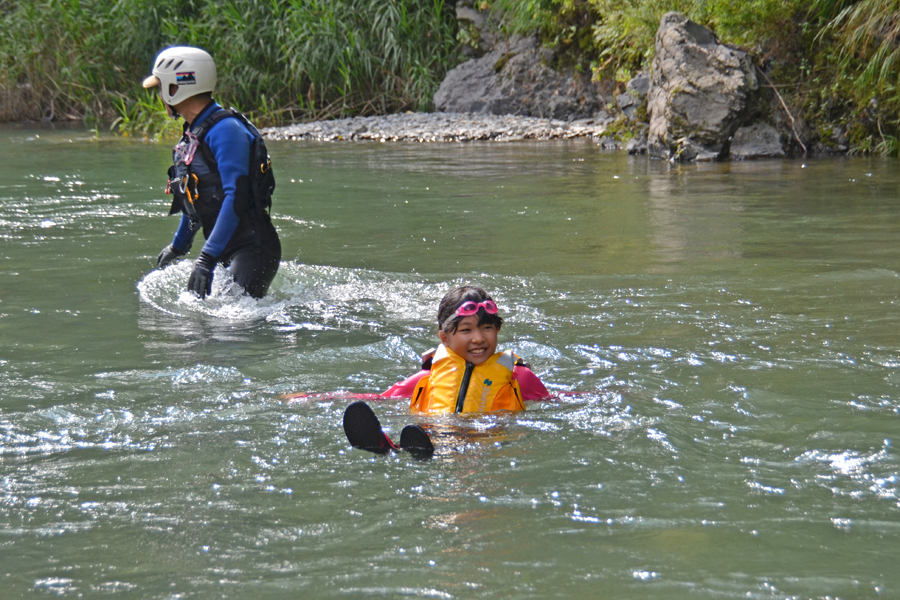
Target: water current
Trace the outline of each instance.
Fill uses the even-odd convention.
[[[900,175],[896,160],[853,158],[677,165],[602,151],[587,141],[493,144],[270,143],[278,181],[273,215],[285,250],[270,296],[258,301],[240,296],[221,271],[206,302],[184,292],[190,261],[155,271],[155,257],[177,228],[162,190],[171,147],[68,129],[5,127],[0,139],[0,597],[241,598],[845,598],[900,598],[900,507],[897,442],[900,425]],[[463,282],[490,290],[505,319],[499,341],[529,361],[555,399],[530,404],[525,414],[423,419],[410,416],[402,400],[373,403],[391,436],[409,422],[428,422],[444,430],[432,461],[401,453],[382,457],[348,447],[340,419],[353,394],[378,392],[418,369],[418,355],[436,344],[435,313],[441,295]]]

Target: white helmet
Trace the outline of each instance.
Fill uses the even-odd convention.
[[[159,87],[163,101],[169,105],[176,105],[188,98],[206,92],[212,92],[217,82],[217,73],[215,64],[211,56],[205,51],[199,48],[184,46],[166,48],[156,57],[151,75],[143,81],[143,88]],[[173,94],[171,85],[177,86]]]

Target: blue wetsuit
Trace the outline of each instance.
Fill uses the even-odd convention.
[[[201,134],[201,147],[197,149],[189,166],[190,172],[200,177],[194,204],[199,216],[199,224],[183,211],[180,225],[174,236],[172,247],[181,253],[189,248],[197,229],[201,224],[206,240],[201,252],[228,268],[237,283],[255,298],[264,296],[278,269],[281,256],[281,247],[277,233],[267,213],[255,209],[249,196],[250,148],[255,136],[239,119],[230,117],[221,119]],[[195,119],[187,131],[196,132],[210,116],[223,109],[212,101]]]

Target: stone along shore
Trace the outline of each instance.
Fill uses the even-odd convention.
[[[435,113],[414,113],[303,124],[263,130],[270,139],[442,142],[591,139],[603,148],[618,149],[674,162],[783,157],[787,155],[844,153],[848,149],[846,132],[836,127],[829,132],[799,128],[777,91],[757,67],[748,53],[722,43],[713,32],[672,11],[662,17],[655,41],[655,56],[649,74],[637,73],[624,87],[578,72],[556,72],[548,66],[555,63],[553,51],[543,47],[537,38],[500,40],[481,49],[481,55],[450,70],[434,96]],[[457,9],[470,7],[466,0],[459,0]]]
[[[524,116],[452,113],[439,113],[408,113],[368,117],[358,117],[267,128],[260,130],[266,139],[281,140],[313,140],[317,141],[364,140],[383,142],[392,141],[423,142],[514,141],[529,140],[565,140],[579,138],[590,138],[604,146],[617,147],[616,142],[603,134],[612,119],[584,119],[569,121]]]

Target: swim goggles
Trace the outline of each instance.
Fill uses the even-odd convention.
[[[477,313],[480,308],[484,308],[485,312],[489,314],[498,314],[498,306],[491,300],[485,300],[485,301],[477,303],[473,301],[469,301],[465,302],[457,308],[456,316],[460,316],[464,317],[477,314]]]

